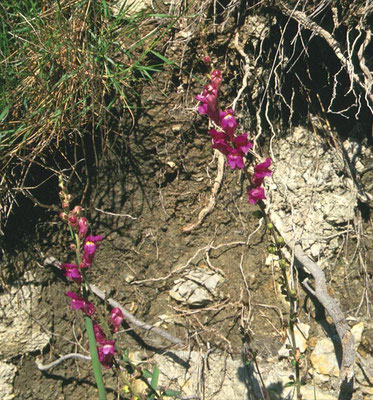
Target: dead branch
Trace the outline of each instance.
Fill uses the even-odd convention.
[[[37,360],[35,362],[39,370],[44,371],[53,368],[62,362],[71,358],[80,359],[86,361],[90,361],[91,357],[90,356],[86,356],[78,353],[71,353],[64,356],[63,356],[56,360],[48,364],[44,365]]]
[[[187,225],[182,228],[183,233],[188,233],[200,226],[206,216],[212,211],[215,206],[216,202],[217,194],[221,186],[224,174],[224,167],[225,159],[223,154],[217,151],[218,155],[218,171],[211,193],[209,204],[204,208],[200,212],[197,221],[193,223]]]
[[[115,308],[115,307],[119,308],[122,312],[127,321],[136,326],[144,330],[150,331],[157,334],[157,335],[161,336],[165,339],[174,344],[182,344],[183,342],[182,340],[172,335],[168,332],[160,328],[153,326],[155,325],[148,324],[138,319],[130,313],[118,302],[111,298],[107,298],[105,292],[93,285],[91,283],[89,286],[91,291],[98,297],[102,300],[107,302],[111,307]]]
[[[174,336],[162,329],[146,323],[138,319],[128,311],[118,302],[111,298],[107,298],[105,292],[93,285],[89,283],[89,287],[93,294],[102,300],[107,302],[110,306],[119,308],[128,322],[144,330],[150,331],[162,337],[170,342],[174,344],[181,344],[184,342],[182,340]],[[48,257],[44,262],[44,266],[52,265],[60,269],[61,264],[58,260],[53,257]]]

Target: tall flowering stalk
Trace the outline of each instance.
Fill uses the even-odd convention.
[[[293,383],[296,387],[297,398],[301,398],[300,393],[301,382],[300,377],[300,354],[295,341],[295,327],[297,319],[297,293],[292,287],[286,272],[288,265],[281,249],[284,243],[282,238],[278,236],[273,226],[268,219],[264,212],[264,206],[261,200],[266,199],[265,190],[262,185],[265,178],[272,175],[270,158],[266,158],[264,162],[254,165],[253,173],[250,175],[245,167],[245,163],[248,154],[254,145],[248,138],[248,133],[236,134],[238,124],[234,114],[234,110],[230,109],[223,111],[219,110],[218,103],[218,97],[219,91],[222,81],[222,73],[218,70],[214,70],[210,76],[210,83],[206,85],[202,95],[197,95],[196,98],[200,103],[198,108],[198,112],[203,115],[207,115],[215,126],[215,128],[208,131],[212,139],[212,148],[216,149],[226,156],[227,162],[231,169],[242,169],[250,182],[247,188],[248,200],[251,204],[258,204],[261,209],[266,220],[268,228],[271,230],[274,240],[274,246],[271,247],[271,252],[277,254],[284,282],[283,287],[287,294],[287,299],[289,303],[289,322],[288,322],[292,345],[292,354],[296,375]]]
[[[76,291],[67,291],[66,295],[70,300],[70,309],[81,310],[85,315],[85,324],[88,335],[92,364],[99,394],[100,400],[106,400],[106,393],[103,381],[100,364],[108,369],[112,367],[115,362],[115,341],[108,337],[98,321],[104,324],[108,334],[111,331],[105,319],[100,313],[98,308],[88,299],[90,294],[88,277],[87,275],[93,263],[96,252],[103,238],[101,235],[87,235],[89,227],[87,219],[81,215],[83,207],[77,206],[70,210],[70,204],[71,196],[68,192],[61,176],[59,182],[62,210],[60,215],[61,219],[67,223],[74,243],[70,246],[75,252],[75,263],[66,263],[59,266],[65,273],[66,278],[74,282],[76,287]],[[120,308],[114,308],[111,312],[110,321],[113,326],[113,332],[116,332],[122,323],[124,318]]]
[[[200,103],[198,107],[198,112],[203,115],[207,115],[212,122],[215,128],[208,130],[212,140],[212,148],[216,149],[226,156],[227,162],[231,169],[243,169],[247,175],[250,183],[247,188],[248,201],[255,205],[258,201],[266,198],[264,189],[262,186],[263,181],[266,176],[271,176],[272,172],[269,168],[272,160],[268,158],[263,162],[254,166],[254,172],[251,176],[247,174],[247,170],[245,167],[245,163],[248,154],[254,143],[248,139],[248,133],[237,134],[236,131],[238,124],[234,114],[234,109],[228,109],[222,112],[219,108],[218,101],[219,90],[222,83],[222,75],[220,70],[213,70],[210,76],[210,83],[206,85],[201,95],[197,95],[196,98]]]

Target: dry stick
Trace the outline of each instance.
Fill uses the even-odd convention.
[[[80,359],[86,361],[90,361],[91,357],[90,356],[86,356],[78,353],[72,353],[65,355],[50,363],[45,365],[41,363],[37,360],[35,362],[39,370],[44,371],[53,368],[62,362],[71,358],[73,358]]]
[[[183,342],[182,340],[172,335],[166,331],[151,324],[147,324],[143,321],[139,320],[125,309],[120,303],[111,298],[106,298],[105,292],[101,290],[95,286],[89,283],[90,290],[98,297],[104,301],[107,301],[108,304],[114,308],[116,307],[120,309],[127,321],[140,328],[149,331],[153,332],[164,338],[174,344],[182,344]]]
[[[288,9],[283,3],[279,3],[281,4],[280,8],[282,12],[289,16],[293,18],[299,23],[316,34],[324,39],[334,52],[337,57],[345,68],[351,80],[352,81],[358,84],[368,98],[371,104],[367,103],[369,108],[373,107],[373,93],[366,90],[366,86],[361,80],[359,76],[355,73],[353,65],[350,59],[346,58],[339,44],[330,33],[315,22],[310,19],[304,12],[292,10]]]
[[[118,302],[111,298],[106,298],[106,293],[90,283],[89,288],[91,292],[104,301],[107,301],[110,306],[119,308],[127,320],[134,325],[142,329],[153,332],[169,341],[174,344],[181,344],[184,342],[182,340],[172,335],[166,331],[162,329],[146,323],[138,319],[134,316],[128,311]],[[60,269],[62,268],[59,266],[63,264],[53,257],[49,257],[44,261],[44,265],[52,265]]]
[[[183,233],[188,233],[200,226],[206,216],[212,211],[215,206],[216,202],[217,194],[221,186],[224,174],[224,167],[225,159],[222,153],[218,152],[218,171],[211,193],[209,204],[204,208],[200,212],[197,221],[193,223],[187,225],[182,228]]]
[[[330,296],[328,292],[325,275],[319,266],[314,262],[303,252],[302,248],[298,242],[292,238],[290,234],[285,232],[283,224],[280,219],[272,215],[271,220],[289,248],[293,251],[295,257],[304,268],[313,276],[315,282],[313,290],[308,284],[307,279],[302,282],[307,289],[322,305],[332,318],[341,342],[342,350],[342,360],[339,377],[341,383],[351,383],[354,376],[355,351],[354,344],[354,339],[347,322],[339,305],[336,299]]]

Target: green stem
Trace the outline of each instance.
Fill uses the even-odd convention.
[[[274,242],[276,249],[276,255],[278,256],[281,269],[282,275],[285,285],[287,295],[287,299],[289,303],[289,318],[288,323],[291,340],[292,354],[293,359],[294,363],[295,375],[295,385],[296,389],[297,399],[301,399],[301,394],[300,369],[299,360],[297,350],[295,335],[296,317],[297,319],[296,306],[296,296],[294,296],[286,271],[286,261],[281,250],[281,246],[280,244],[279,237],[273,225],[272,226],[271,231],[273,236]],[[267,227],[270,221],[268,217],[265,212],[265,208],[263,202],[259,200],[258,204],[261,210],[266,222]]]
[[[85,324],[88,335],[89,341],[89,345],[92,365],[97,386],[100,400],[106,400],[106,393],[103,380],[99,358],[97,348],[93,327],[92,321],[90,317],[85,317]]]

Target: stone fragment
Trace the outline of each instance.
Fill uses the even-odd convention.
[[[0,296],[0,308],[1,312],[0,325],[0,358],[10,358],[30,352],[38,351],[42,351],[49,342],[49,335],[30,317],[36,315],[38,308],[38,304],[37,300],[40,296],[40,289],[31,283],[32,279],[30,274],[26,274],[24,280],[29,284],[24,284],[21,288],[15,286],[10,288],[8,292]]]
[[[177,301],[193,307],[202,307],[212,302],[219,297],[218,286],[225,280],[222,276],[206,267],[200,267],[193,271],[186,273],[184,277],[175,281],[175,285],[169,292],[171,298]]]
[[[13,393],[13,384],[15,376],[17,371],[17,367],[11,364],[0,362],[0,398],[3,400],[10,400],[14,398],[15,396]]]
[[[310,357],[310,360],[316,372],[320,374],[339,376],[339,368],[337,360],[335,354],[335,349],[332,341],[328,338],[319,339]]]
[[[307,340],[309,336],[309,334],[310,326],[306,324],[302,323],[298,323],[295,328],[294,331],[296,345],[299,349],[301,353],[305,352],[307,348]],[[281,348],[278,352],[279,357],[289,357],[290,350],[291,342],[291,338],[289,330],[287,330],[287,338],[284,345]]]
[[[339,368],[337,360],[335,353],[335,348],[333,343],[331,339],[327,338],[323,338],[318,340],[316,345],[310,357],[311,362],[316,372],[320,374],[328,375],[337,377],[339,374]],[[361,322],[352,327],[351,332],[354,337],[355,343],[355,350],[359,346],[364,328],[364,324],[365,323]]]

